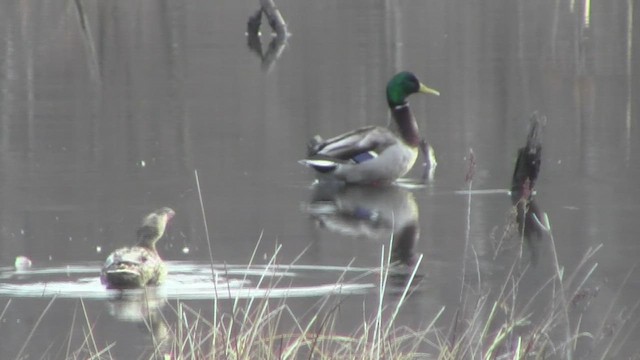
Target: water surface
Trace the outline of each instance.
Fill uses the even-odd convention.
[[[382,249],[403,224],[414,225],[399,258],[410,263],[423,256],[419,266],[420,286],[401,311],[399,323],[415,327],[424,326],[445,306],[445,329],[456,309],[462,279],[491,293],[500,287],[519,244],[496,252],[496,244],[511,202],[502,190],[508,188],[516,151],[524,142],[528,116],[534,109],[547,116],[541,177],[537,184],[537,203],[549,215],[559,264],[570,274],[589,249],[604,244],[587,266],[598,264],[587,285],[599,291],[581,320],[587,332],[621,323],[637,300],[637,217],[640,212],[638,108],[636,93],[640,90],[638,7],[631,1],[593,2],[587,17],[582,1],[348,1],[279,1],[292,34],[278,59],[267,67],[247,46],[245,23],[259,2],[246,0],[221,2],[182,1],[126,2],[74,1],[25,1],[0,4],[0,264],[6,273],[18,254],[30,257],[36,269],[59,269],[80,264],[88,271],[69,275],[73,286],[84,284],[97,292],[97,269],[110,250],[132,242],[134,231],[144,213],[161,206],[172,206],[178,213],[159,249],[172,265],[189,264],[205,271],[211,262],[194,173],[197,169],[215,266],[248,264],[257,245],[254,265],[266,265],[279,248],[277,263],[372,269],[379,265]],[[413,97],[410,102],[422,132],[434,148],[439,163],[432,180],[423,187],[338,193],[339,203],[373,207],[382,215],[409,209],[400,222],[354,223],[336,215],[336,207],[324,214],[308,210],[316,198],[312,172],[298,164],[310,135],[334,135],[362,125],[389,123],[383,89],[391,74],[406,69],[415,72],[422,81],[442,92],[440,97]],[[35,358],[47,351],[54,358],[64,357],[68,333],[80,342],[82,327],[71,328],[73,314],[79,314],[81,296],[54,299],[23,353]],[[2,292],[0,306],[7,309],[0,323],[0,353],[15,356],[52,298]],[[116,358],[137,358],[148,345],[148,331],[110,316],[104,298],[86,301],[87,323],[96,323],[95,335],[102,346],[116,342],[109,352]],[[524,296],[531,294],[554,273],[554,260],[546,238],[520,287]],[[362,300],[375,309],[376,291],[362,292],[345,301],[339,326],[347,332],[362,322]],[[471,189],[491,191],[466,193],[467,156],[472,148],[477,162]],[[294,286],[330,284],[340,276],[317,272]],[[2,280],[2,284],[35,284],[49,279],[41,273],[22,279]],[[211,300],[190,301],[192,308],[211,309]],[[311,294],[295,304],[301,309],[318,299]],[[417,179],[422,173],[418,165],[408,176]],[[263,50],[267,51],[268,31],[263,31]],[[636,350],[628,344],[619,356]],[[624,331],[640,335],[634,327]]]

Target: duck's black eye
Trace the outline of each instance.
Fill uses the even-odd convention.
[[[412,76],[409,80],[410,87],[410,91],[413,92],[418,92],[420,88],[420,84],[416,77],[414,76]]]

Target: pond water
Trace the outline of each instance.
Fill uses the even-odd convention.
[[[100,265],[111,249],[131,243],[142,215],[166,205],[177,210],[158,251],[169,261],[170,276],[161,296],[174,306],[183,298],[193,310],[211,313],[210,273],[215,270],[225,288],[243,289],[258,284],[265,271],[285,288],[300,289],[292,309],[302,309],[337,290],[330,286],[346,276],[353,287],[341,308],[339,328],[346,333],[362,324],[363,307],[372,312],[378,304],[376,269],[391,246],[394,260],[418,266],[415,289],[400,312],[397,324],[424,327],[445,307],[440,324],[446,331],[458,307],[462,282],[492,297],[499,291],[521,245],[517,242],[498,242],[511,204],[508,192],[516,151],[524,144],[529,115],[535,110],[549,118],[544,132],[542,170],[536,186],[538,206],[548,215],[553,234],[524,250],[531,263],[522,277],[519,297],[531,297],[561,267],[566,276],[594,268],[584,285],[585,308],[580,326],[607,341],[607,331],[637,338],[638,258],[637,219],[640,212],[639,107],[640,77],[640,8],[631,0],[592,2],[564,0],[478,2],[461,0],[277,1],[292,34],[278,53],[267,54],[271,38],[263,23],[262,49],[247,47],[246,21],[257,9],[259,1],[66,1],[34,0],[0,4],[0,351],[2,357],[59,358],[82,345],[88,323],[93,325],[92,337],[116,359],[132,359],[149,352],[149,331],[119,318],[109,295],[97,283]],[[411,186],[423,171],[417,164],[404,185],[378,189],[358,188],[324,193],[313,184],[313,172],[297,163],[313,134],[334,135],[364,125],[387,125],[389,118],[383,90],[389,77],[400,70],[411,70],[426,84],[441,91],[441,97],[413,95],[411,105],[422,132],[434,149],[439,164],[425,185]],[[341,211],[348,207],[374,211],[377,222],[345,217]],[[619,336],[612,347],[617,359],[635,352],[636,347]],[[27,256],[34,262],[32,270],[16,274],[12,268],[16,256]],[[582,338],[576,351],[586,355],[601,351]],[[466,182],[471,148],[475,158],[473,182]],[[282,271],[265,266],[269,263],[300,265]],[[584,255],[596,247],[598,251],[581,266]],[[410,279],[399,276],[397,291]],[[548,297],[535,306],[544,310]]]

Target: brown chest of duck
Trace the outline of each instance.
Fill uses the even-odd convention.
[[[413,166],[417,157],[421,139],[416,121],[410,109],[407,98],[414,93],[427,93],[439,95],[437,91],[430,88],[421,83],[413,73],[405,71],[397,74],[389,80],[386,90],[387,102],[393,118],[397,127],[395,131],[379,126],[370,126],[357,129],[329,139],[324,139],[317,135],[308,143],[308,157],[299,162],[316,170],[320,179],[334,179],[349,183],[364,184],[389,183],[406,174]]]
[[[120,248],[112,252],[106,260],[101,272],[101,281],[108,289],[125,289],[140,288],[150,285],[158,285],[165,279],[167,272],[166,266],[156,250],[156,242],[163,236],[167,224],[175,214],[175,211],[167,207],[163,207],[152,212],[146,216],[137,232],[137,243],[133,246]]]

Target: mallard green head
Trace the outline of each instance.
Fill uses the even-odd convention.
[[[169,220],[175,215],[175,211],[167,207],[163,207],[152,212],[144,218],[141,226],[137,232],[139,246],[155,249],[155,242],[163,236],[166,226]]]
[[[397,106],[401,106],[406,104],[406,98],[412,94],[419,92],[424,93],[428,93],[436,95],[439,95],[439,92],[422,84],[412,72],[404,71],[393,76],[387,85],[386,91],[388,104],[391,109]]]

